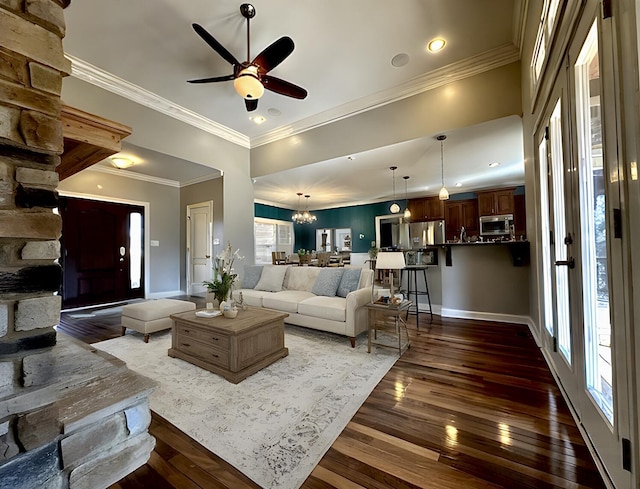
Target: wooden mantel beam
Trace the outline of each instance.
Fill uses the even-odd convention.
[[[127,126],[83,111],[78,109],[63,105],[61,111],[61,119],[63,128],[64,148],[60,164],[56,169],[60,181],[112,155],[121,151],[121,140],[132,133],[132,129]]]

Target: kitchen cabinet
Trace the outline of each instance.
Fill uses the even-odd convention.
[[[434,197],[427,197],[412,199],[408,200],[408,207],[411,212],[411,221],[414,222],[443,219],[444,217],[444,209],[443,202],[436,196]]]
[[[514,200],[513,189],[502,189],[492,191],[478,192],[478,208],[479,216],[487,216],[509,214],[513,214],[515,209]]]
[[[478,203],[477,199],[469,199],[457,201],[446,201],[444,205],[444,212],[446,236],[447,240],[459,239],[460,235],[461,227],[464,226],[468,238],[479,234],[479,226]]]

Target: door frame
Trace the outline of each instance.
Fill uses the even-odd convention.
[[[150,269],[149,265],[150,255],[150,202],[138,201],[130,199],[125,199],[114,197],[80,193],[69,191],[59,190],[59,195],[63,197],[67,197],[106,202],[128,204],[143,207],[144,211],[144,286],[143,295],[146,300],[148,297],[148,285],[150,282]]]

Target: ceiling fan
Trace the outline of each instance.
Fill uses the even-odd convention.
[[[291,54],[294,48],[294,41],[289,37],[285,36],[273,42],[250,62],[250,19],[254,17],[256,12],[253,5],[245,3],[240,6],[240,12],[247,20],[247,61],[241,63],[207,31],[197,23],[191,24],[196,33],[213,49],[224,59],[232,65],[233,73],[229,75],[192,80],[188,80],[189,83],[207,83],[233,80],[237,93],[244,98],[247,111],[257,110],[258,100],[263,94],[265,88],[273,92],[298,99],[304,99],[308,95],[306,90],[289,82],[267,74]]]

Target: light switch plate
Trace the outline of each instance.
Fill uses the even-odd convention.
[[[150,242],[150,246],[154,247],[158,247],[159,245],[159,241],[157,240],[151,240]]]
[[[218,238],[214,238],[213,241],[213,245],[219,245],[220,243],[220,239]]]

